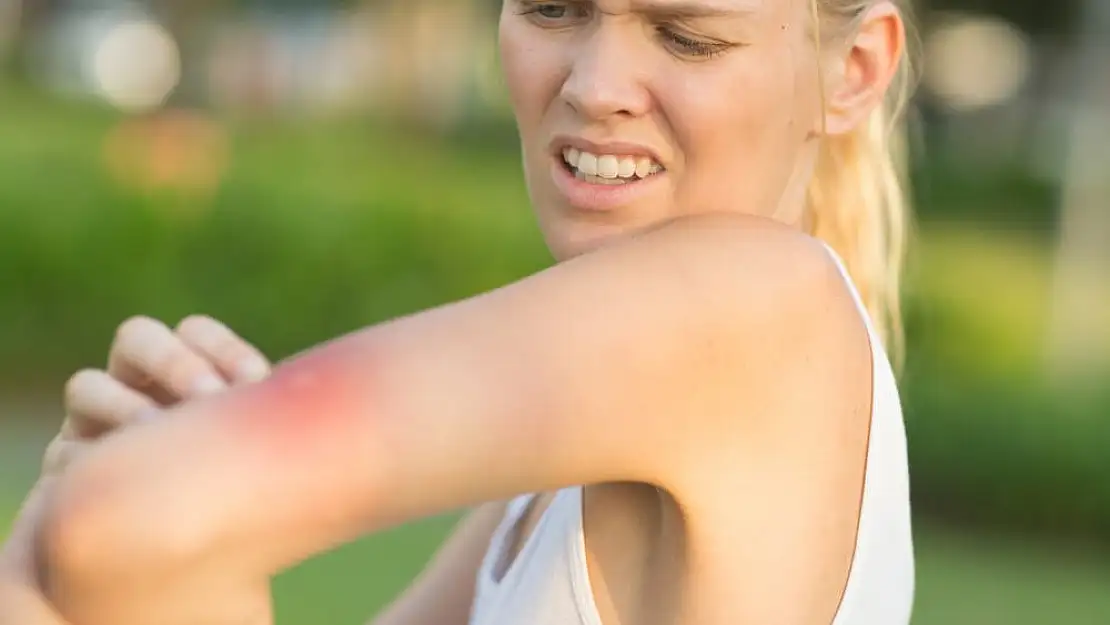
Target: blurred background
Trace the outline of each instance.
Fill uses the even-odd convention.
[[[202,311],[223,320],[277,359],[354,328],[501,285],[551,263],[530,215],[496,57],[497,0],[0,0],[0,536],[34,478],[42,450],[61,420],[61,386],[77,368],[102,366],[115,326],[138,312],[172,323]],[[913,185],[919,219],[907,286],[909,349],[904,382],[920,554],[916,624],[1081,625],[1110,621],[1110,113],[1110,0],[932,0],[917,3],[924,74],[914,109]],[[363,623],[417,572],[453,519],[436,519],[349,546],[308,563],[277,580],[279,624]]]

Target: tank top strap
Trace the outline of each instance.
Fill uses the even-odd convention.
[[[835,264],[842,278],[848,287],[854,302],[857,308],[864,320],[869,333],[874,337],[876,334],[876,330],[872,319],[860,292],[846,265],[841,257],[830,244],[823,240],[818,239]]]
[[[520,521],[523,516],[528,510],[536,494],[524,494],[513,498],[508,502],[504,521],[505,525],[510,528],[515,527]]]
[[[526,494],[515,497],[507,503],[505,512],[491,537],[487,551],[480,566],[477,582],[480,595],[487,594],[488,588],[500,585],[503,580],[498,574],[502,558],[509,539],[512,535],[528,509],[534,495]]]

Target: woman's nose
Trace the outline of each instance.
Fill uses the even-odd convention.
[[[596,28],[586,41],[581,41],[573,48],[570,70],[562,89],[561,96],[581,117],[595,122],[613,117],[637,117],[645,115],[650,108],[650,95],[642,79],[642,63],[639,58],[643,53],[630,38],[630,34],[619,32],[617,28],[603,25]]]

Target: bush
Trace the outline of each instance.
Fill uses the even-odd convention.
[[[995,385],[979,380],[962,380],[936,367],[922,367],[908,376],[903,385],[910,453],[914,509],[930,517],[1020,531],[1075,536],[1110,542],[1110,453],[1110,393],[1064,396],[1039,388],[1018,389],[1013,384]]]
[[[76,368],[102,362],[115,325],[133,313],[148,314],[172,322],[188,314],[202,311],[227,321],[276,358],[372,322],[486,290],[532,272],[549,261],[530,217],[518,166],[511,154],[474,161],[442,147],[355,123],[320,134],[290,127],[273,133],[244,128],[233,138],[234,163],[217,195],[212,199],[129,189],[109,178],[97,151],[111,120],[76,116],[37,117],[31,113],[0,131],[17,138],[0,146],[0,262],[3,304],[0,308],[0,362],[9,363],[8,381],[62,376]]]

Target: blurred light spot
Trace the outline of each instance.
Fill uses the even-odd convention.
[[[925,75],[925,85],[948,106],[957,110],[968,111],[999,105],[1016,96],[1028,78],[1032,54],[1027,37],[1013,24],[994,17],[951,14],[941,20],[941,25],[934,30],[926,41],[927,68]]]
[[[160,25],[147,21],[126,21],[112,28],[97,46],[94,61],[94,76],[101,94],[114,106],[132,112],[148,110],[161,106],[178,85],[181,78],[181,57],[179,48],[171,35]]]
[[[217,190],[228,165],[229,155],[228,137],[222,126],[204,115],[193,111],[168,109],[153,116],[125,120],[106,137],[103,155],[107,168],[121,185],[137,191],[154,192],[162,190],[182,192],[190,197],[203,200],[210,198]],[[192,210],[202,210],[204,202],[190,205]]]

